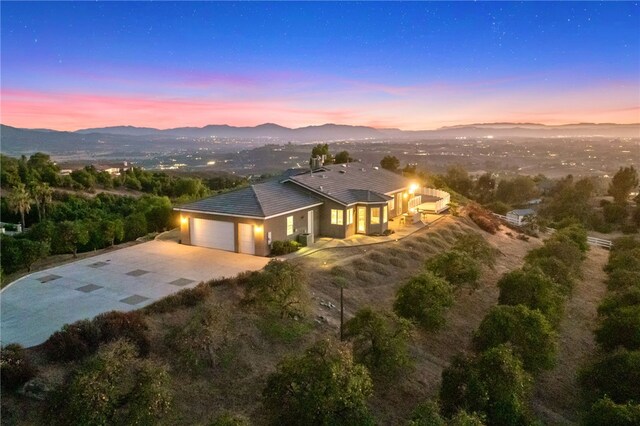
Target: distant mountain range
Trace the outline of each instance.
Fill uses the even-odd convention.
[[[163,130],[154,128],[125,126],[83,129],[71,132],[42,129],[22,129],[4,125],[0,126],[0,135],[2,152],[16,154],[40,151],[55,153],[82,151],[86,152],[119,150],[129,152],[137,151],[148,152],[183,146],[187,147],[202,138],[264,139],[276,142],[300,142],[373,139],[382,140],[403,139],[450,139],[462,137],[473,138],[485,138],[491,136],[495,138],[518,137],[540,138],[557,137],[625,137],[640,138],[640,124],[590,123],[583,123],[552,126],[534,123],[482,123],[444,127],[435,130],[405,131],[398,129],[377,129],[372,127],[329,124],[296,128],[287,128],[270,122],[253,127],[237,127],[226,125],[210,125],[202,127],[183,127]]]

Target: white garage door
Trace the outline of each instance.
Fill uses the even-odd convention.
[[[190,226],[191,232],[191,244],[197,246],[213,248],[231,251],[235,251],[235,242],[234,223],[194,218],[192,218]]]
[[[250,224],[238,223],[239,241],[239,252],[242,253],[255,255],[254,226]]]

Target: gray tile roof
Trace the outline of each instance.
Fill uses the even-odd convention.
[[[189,210],[207,213],[257,217],[262,218],[272,216],[322,203],[322,201],[310,195],[305,191],[290,183],[280,183],[277,179],[253,185],[247,187],[213,196],[180,206],[176,210]]]
[[[524,216],[531,215],[536,213],[535,210],[531,209],[517,209],[510,211],[506,214],[512,214],[520,216]]]
[[[360,202],[386,201],[391,199],[383,195],[408,187],[411,181],[403,176],[381,169],[370,167],[363,167],[352,163],[348,168],[336,165],[328,166],[316,172],[290,176],[288,180],[304,187],[321,193],[345,205]]]

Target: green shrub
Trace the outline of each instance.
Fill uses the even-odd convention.
[[[504,216],[505,215],[511,210],[512,210],[511,206],[503,202],[499,201],[495,201],[484,205],[485,208],[493,212]]]
[[[408,350],[408,345],[411,329],[411,323],[388,312],[377,313],[370,308],[361,308],[354,317],[344,324],[344,335],[347,340],[353,341],[353,354],[355,361],[366,366],[371,372],[380,375],[393,375],[407,369],[411,365]]]
[[[607,396],[615,403],[622,404],[629,402],[640,404],[640,369],[640,351],[619,350],[613,353],[605,355],[597,361],[580,372],[578,380],[586,402],[592,402]]]
[[[268,315],[259,319],[257,323],[257,327],[268,340],[285,343],[294,343],[298,341],[310,331],[313,327],[308,322],[300,320],[295,320],[291,318],[281,318],[278,316],[272,315]]]
[[[3,389],[13,391],[17,389],[36,375],[37,370],[25,353],[23,347],[18,344],[10,344],[0,348],[0,382]]]
[[[471,256],[464,252],[456,250],[449,250],[441,253],[427,260],[425,264],[426,268],[437,275],[442,277],[455,286],[469,285],[475,287],[480,277],[480,264]]]
[[[552,238],[560,238],[564,236],[568,237],[583,253],[587,252],[589,250],[589,246],[587,240],[587,231],[582,225],[578,224],[573,224],[561,228],[556,232]]]
[[[244,416],[240,415],[233,415],[228,413],[217,417],[214,421],[209,424],[209,426],[250,426],[250,422],[248,418]]]
[[[274,256],[278,256],[288,254],[297,251],[301,248],[301,244],[295,241],[291,240],[286,240],[282,241],[273,241],[272,243],[270,255]]]
[[[608,272],[607,284],[607,288],[611,291],[621,291],[632,288],[640,288],[640,270],[636,271],[632,271],[624,269],[616,269]]]
[[[366,403],[373,392],[372,382],[365,367],[354,363],[348,350],[333,346],[327,342],[321,342],[306,351],[303,356],[287,358],[279,364],[275,372],[268,377],[266,386],[263,392],[265,406],[272,417],[273,424],[328,425],[372,425],[373,421]]]
[[[579,275],[582,262],[584,258],[584,254],[579,246],[566,234],[559,233],[545,242],[544,246],[530,251],[525,258],[526,261],[532,263],[539,258],[556,258],[562,262],[577,276]]]
[[[622,306],[610,312],[602,319],[598,328],[595,332],[597,342],[605,351],[610,351],[620,346],[630,350],[640,349],[640,304],[633,306]]]
[[[407,426],[445,426],[447,424],[440,414],[440,410],[438,404],[433,401],[428,401],[418,405],[414,410],[408,423]]]
[[[169,382],[169,377],[164,367],[153,362],[136,358],[136,348],[126,341],[115,341],[100,349],[97,354],[87,360],[64,387],[56,410],[60,424],[100,425],[107,424],[136,424],[149,425],[154,424],[168,411],[171,401]]]
[[[499,303],[505,305],[516,305],[521,304],[531,309],[538,309],[544,314],[551,324],[557,326],[561,318],[563,299],[557,287],[551,279],[545,275],[540,270],[533,268],[527,269],[518,269],[510,272],[503,275],[498,282],[498,287],[500,288]]]
[[[582,424],[585,426],[636,426],[640,424],[640,404],[627,403],[625,404],[617,404],[605,396],[594,403],[584,417]]]
[[[640,272],[640,248],[635,248],[630,250],[615,250],[610,253],[609,259],[607,265],[603,268],[607,272],[613,272],[617,270],[625,270],[635,272]]]
[[[427,330],[436,330],[444,324],[444,313],[448,307],[452,306],[453,302],[453,288],[449,283],[430,272],[425,272],[409,279],[397,292],[394,304],[394,311],[400,316],[414,321]]]
[[[603,317],[614,313],[620,308],[636,306],[640,306],[640,286],[638,287],[632,287],[628,289],[608,295],[598,307],[598,314]]]
[[[211,293],[211,285],[208,283],[201,283],[192,288],[184,289],[174,294],[165,297],[145,307],[143,311],[151,313],[163,313],[172,312],[184,308],[196,306],[208,297]]]
[[[622,224],[628,216],[628,212],[626,206],[620,204],[614,203],[610,203],[603,206],[603,215],[606,222],[613,224]]]
[[[559,285],[561,292],[565,295],[570,294],[575,284],[575,272],[564,263],[558,259],[553,257],[536,257],[525,263],[524,268],[526,269],[531,268],[538,269],[547,276],[552,279],[555,283]]]
[[[461,410],[452,417],[447,426],[485,426],[484,419],[482,416],[475,413],[469,413],[463,410]]]
[[[282,317],[304,316],[308,308],[308,295],[306,275],[299,265],[289,262],[272,259],[262,271],[253,273],[248,276],[245,295],[245,301],[254,304],[271,312],[275,312]]]
[[[490,349],[474,358],[454,357],[453,362],[442,372],[442,383],[439,394],[443,415],[452,416],[460,410],[484,414],[488,425],[520,425],[529,423],[528,401],[530,394],[532,380],[530,375],[523,369],[522,362],[508,347],[503,345]]]
[[[539,311],[530,309],[522,305],[515,306],[496,306],[484,318],[474,336],[474,345],[477,351],[484,351],[502,344],[509,344],[515,354],[522,359],[524,368],[529,372],[536,373],[542,370],[550,369],[555,365],[556,345],[556,334],[547,320]]]
[[[478,233],[473,232],[471,233],[466,233],[457,237],[456,241],[451,250],[457,250],[466,253],[478,262],[492,268],[495,266],[497,254],[500,252],[497,249],[493,247]]]

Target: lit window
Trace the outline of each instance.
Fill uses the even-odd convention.
[[[347,215],[346,224],[349,225],[353,224],[354,209],[352,208],[348,209],[347,210]]]
[[[293,234],[294,232],[294,225],[293,216],[288,216],[287,219],[287,234],[288,236]]]
[[[391,209],[391,211],[395,210],[395,199],[393,199],[388,202],[388,207],[390,211]]]
[[[380,208],[378,207],[374,208],[371,208],[371,224],[380,224]]]
[[[383,209],[383,223],[387,223],[388,219],[388,211],[387,206],[384,206]]]
[[[343,219],[344,213],[343,215],[343,210],[337,209],[331,209],[331,224],[336,225],[343,225]]]

